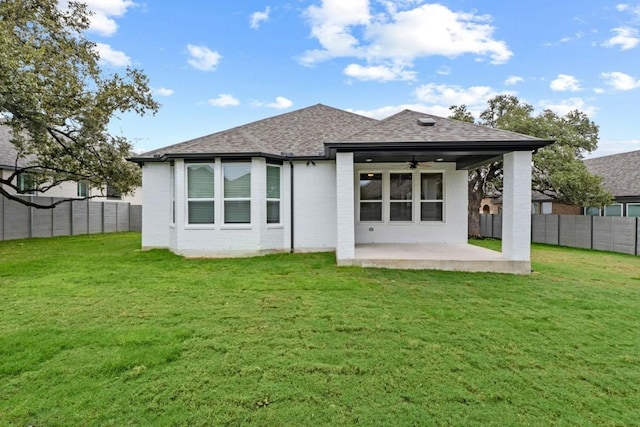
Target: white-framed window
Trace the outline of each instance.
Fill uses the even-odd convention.
[[[420,221],[443,221],[444,217],[444,180],[443,173],[428,173],[422,172],[420,175]]]
[[[604,216],[622,216],[623,212],[623,206],[620,204],[613,204],[604,207]]]
[[[188,224],[215,224],[215,196],[214,177],[215,165],[212,163],[196,163],[187,165],[187,220]]]
[[[600,208],[596,207],[586,207],[584,213],[587,216],[599,216],[601,215],[601,211]]]
[[[80,197],[84,198],[89,197],[89,193],[90,185],[88,181],[84,180],[81,180],[77,182],[77,197]]]
[[[389,220],[392,222],[409,222],[413,221],[413,173],[409,172],[405,173],[389,173]]]
[[[629,217],[640,217],[640,203],[629,203],[626,205],[627,215]]]
[[[281,220],[281,205],[280,201],[281,197],[281,167],[276,165],[269,165],[267,167],[266,179],[267,219],[267,224],[280,224]]]
[[[383,177],[382,173],[367,172],[359,173],[359,220],[363,222],[381,222],[383,219],[383,202],[382,193]]]
[[[224,221],[225,224],[251,224],[251,163],[247,162],[225,162],[223,165],[223,171]]]

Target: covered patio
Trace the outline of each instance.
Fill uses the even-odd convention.
[[[529,274],[531,270],[529,261],[508,260],[502,253],[473,245],[468,244],[440,243],[392,244],[356,244],[354,258],[348,259],[338,259],[338,264],[354,266],[380,268],[441,270],[448,271],[485,272],[521,274]]]

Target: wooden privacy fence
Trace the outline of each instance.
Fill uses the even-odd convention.
[[[52,209],[40,209],[29,207],[0,195],[0,240],[8,240],[35,237],[46,237],[104,233],[127,231],[141,231],[142,206],[120,202],[80,200],[63,203]],[[41,204],[48,204],[59,199],[49,197],[21,196],[26,199]]]
[[[532,242],[589,249],[619,252],[634,255],[640,255],[640,218],[630,217],[619,217],[567,215],[532,214]],[[486,215],[482,214],[480,219],[481,225],[481,233],[482,237],[502,238],[502,220],[501,215]]]

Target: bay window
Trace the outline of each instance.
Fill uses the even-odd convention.
[[[251,223],[251,163],[241,163],[229,162],[223,164],[224,186],[223,195],[224,193],[224,222],[227,224],[247,224]]]
[[[214,164],[189,164],[187,167],[187,185],[188,189],[187,194],[188,220],[189,224],[214,224],[215,193],[214,180]]]
[[[267,165],[267,188],[266,192],[267,204],[267,224],[280,224],[280,207],[281,175],[281,169],[279,166]]]

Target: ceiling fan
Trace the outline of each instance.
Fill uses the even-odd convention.
[[[432,161],[421,162],[417,160],[416,160],[414,155],[413,154],[411,160],[407,161],[408,165],[409,165],[409,169],[415,169],[419,167],[427,167],[431,166],[434,162]]]

